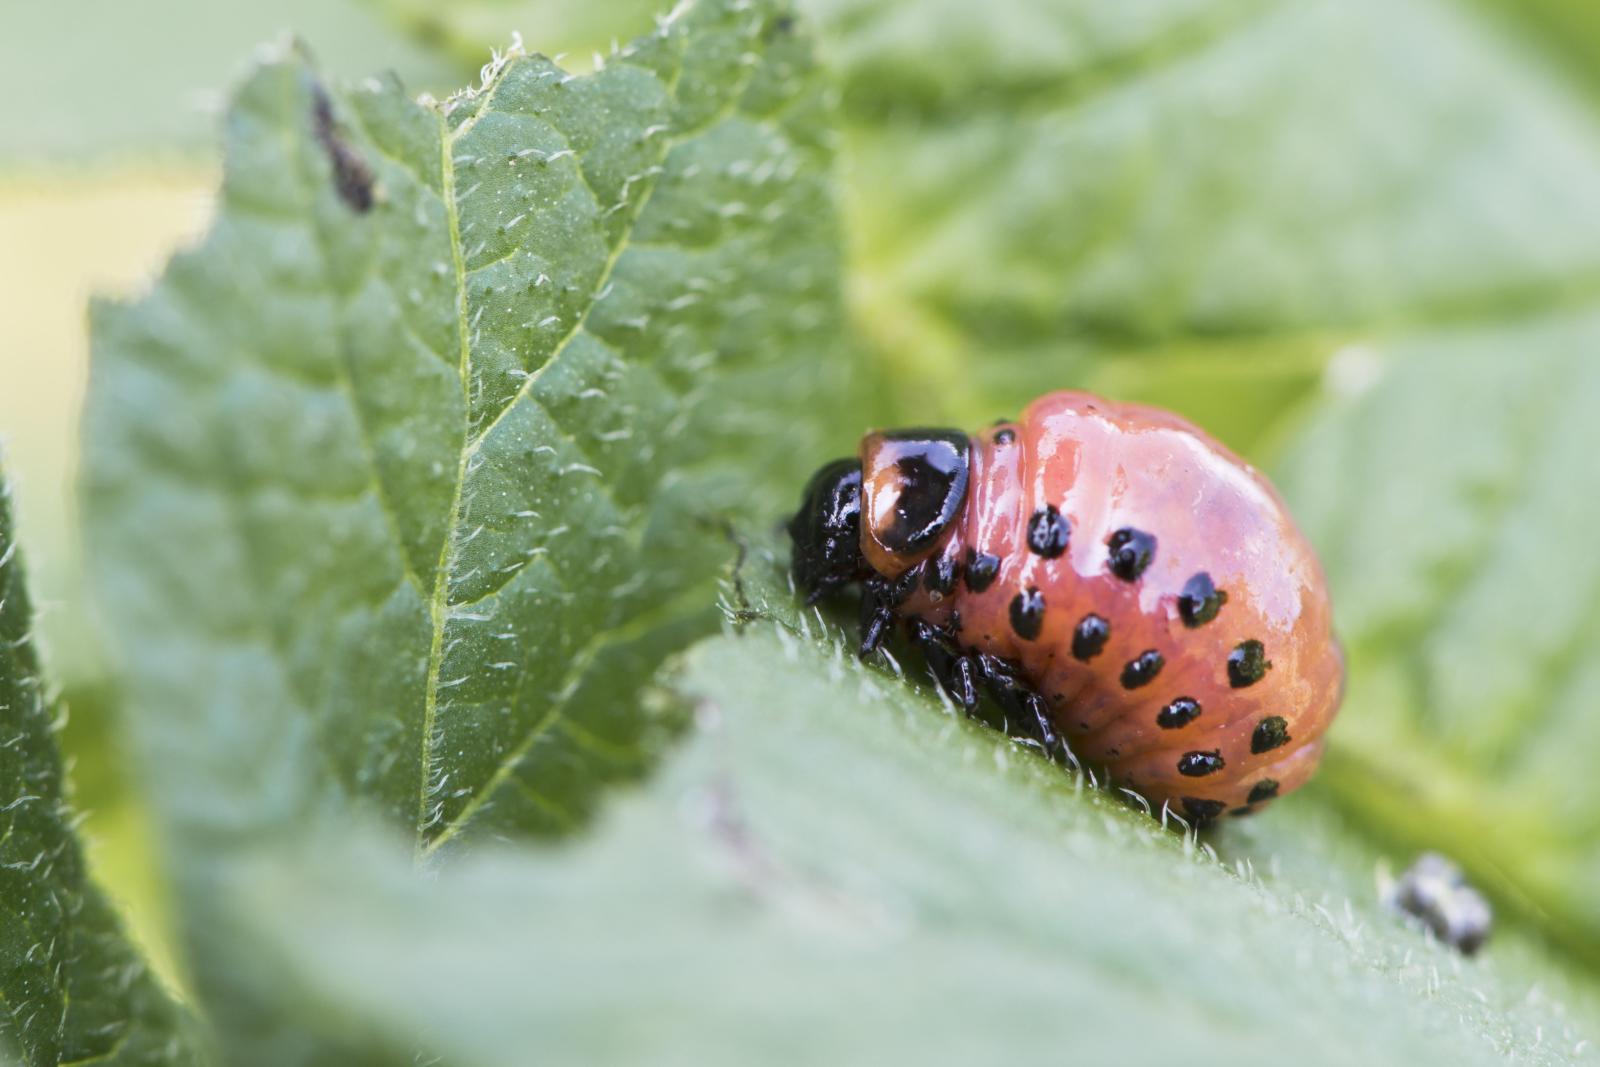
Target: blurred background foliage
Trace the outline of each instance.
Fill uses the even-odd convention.
[[[1600,962],[1600,909],[1586,889],[1600,876],[1600,733],[1590,712],[1600,694],[1600,566],[1590,545],[1599,501],[1600,323],[1591,312],[1600,266],[1600,11],[1582,0],[1311,4],[1172,0],[1139,17],[1113,2],[807,0],[840,81],[850,309],[871,358],[871,410],[880,421],[987,422],[1047,388],[1075,386],[1175,407],[1278,476],[1331,571],[1353,679],[1324,777],[1311,790],[1400,852],[1431,844],[1461,859],[1527,927],[1589,964]],[[97,866],[160,957],[162,898],[138,801],[120,770],[112,705],[83,592],[72,488],[87,348],[84,306],[90,292],[137,293],[171,252],[201,232],[216,181],[215,105],[261,41],[293,29],[332,74],[355,78],[390,67],[414,90],[441,93],[472,78],[488,49],[521,36],[579,67],[647,24],[656,0],[482,0],[445,6],[405,0],[113,4],[78,0],[0,11],[0,91],[26,104],[0,118],[0,426],[15,477],[46,649],[73,713],[66,740]]]

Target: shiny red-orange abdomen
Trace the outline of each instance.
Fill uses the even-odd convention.
[[[880,589],[893,588],[893,615],[927,624],[949,641],[949,656],[1005,665],[1047,705],[1049,718],[1081,761],[1104,768],[1118,784],[1201,822],[1256,808],[1306,781],[1318,761],[1324,733],[1340,702],[1343,670],[1321,567],[1275,491],[1258,473],[1198,428],[1166,411],[1059,391],[1039,398],[1017,419],[968,437],[964,489],[937,537],[914,543],[906,534],[912,491],[927,493],[926,478],[908,489],[908,474],[927,475],[907,459],[905,442],[936,431],[872,434],[862,441],[859,496],[862,573]],[[935,485],[955,499],[953,477]]]

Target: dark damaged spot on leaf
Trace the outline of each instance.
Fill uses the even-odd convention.
[[[374,204],[374,178],[366,160],[340,135],[333,117],[331,101],[321,85],[316,85],[312,96],[314,129],[317,140],[326,154],[332,167],[335,187],[342,201],[355,212],[365,214]]]

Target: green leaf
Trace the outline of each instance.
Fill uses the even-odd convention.
[[[1568,999],[1531,950],[1508,938],[1485,961],[1467,962],[1379,909],[1371,884],[1371,856],[1296,799],[1218,841],[1226,859],[941,707],[931,692],[857,663],[846,639],[816,616],[799,632],[762,621],[695,647],[674,684],[696,706],[697,734],[646,792],[615,808],[599,836],[550,856],[483,852],[423,883],[388,848],[327,841],[251,872],[234,887],[239,951],[274,974],[277,989],[381,1033],[425,1031],[438,1052],[462,1065],[670,1060],[703,1064],[1056,1062],[1066,1049],[1074,1062],[1304,1062],[1577,1063],[1596,1018],[1592,998]],[[742,613],[793,615],[792,600],[764,559],[734,597]],[[1530,996],[1531,974],[1548,983]]]
[[[1243,348],[1261,385],[1223,373],[1198,383],[1183,410],[1229,402],[1294,374],[1302,395],[1319,363],[1350,341],[1445,321],[1499,316],[1591,294],[1600,258],[1600,145],[1592,118],[1555,84],[1450,7],[1423,0],[1177,0],[1157,5],[1014,2],[976,6],[953,0],[911,5],[885,0],[820,0],[846,68],[853,192],[849,222],[862,236],[866,323],[912,321],[948,344],[955,374],[980,380],[960,393],[1006,409],[1045,387],[1099,379],[1101,360],[1139,361],[1146,381],[1118,391],[1131,396],[1162,388],[1165,356],[1203,351],[1226,361]],[[1245,445],[1271,429],[1269,404],[1211,424]]]
[[[31,609],[12,527],[9,491],[0,477],[0,732],[0,978],[0,1059],[34,1067],[94,1061],[121,1064],[175,1065],[198,1062],[189,1024],[125,936],[115,913],[88,876],[55,740],[60,710],[52,703],[40,674],[31,627]]]
[[[888,420],[977,422],[1008,412],[1044,388],[1078,384],[1179,409],[1258,458],[1293,453],[1281,467],[1286,491],[1326,560],[1351,665],[1349,698],[1332,736],[1327,778],[1338,797],[1385,839],[1447,848],[1524,917],[1579,954],[1600,962],[1600,909],[1583,891],[1600,872],[1588,709],[1600,685],[1586,652],[1596,633],[1593,516],[1594,305],[1600,265],[1600,130],[1593,105],[1474,5],[1421,0],[1173,0],[1155,5],[1029,0],[807,0],[828,55],[842,68],[854,309],[897,388],[877,404]],[[1593,7],[1542,0],[1509,11],[1582,51]],[[563,9],[567,0],[535,0],[522,13]]]
[[[729,552],[720,516],[775,507],[825,446],[804,413],[838,391],[837,281],[820,98],[804,41],[769,6],[714,1],[690,6],[595,75],[574,78],[540,57],[512,57],[478,90],[437,109],[409,101],[392,83],[336,93],[297,55],[261,69],[240,92],[230,118],[228,168],[218,219],[204,246],[175,260],[157,290],[138,305],[97,307],[87,463],[90,526],[109,612],[124,641],[127,682],[159,766],[172,759],[197,772],[167,797],[169,813],[189,835],[265,834],[357,800],[415,834],[424,850],[470,832],[501,834],[562,827],[586,810],[588,782],[636,768],[659,726],[633,713],[629,687],[651,671],[614,669],[631,656],[652,661],[708,623],[718,562]],[[765,435],[777,411],[794,409],[780,436]]]
[[[1592,93],[1600,90],[1600,11],[1585,0],[1472,0],[1479,6],[1499,17],[1508,28],[1521,34],[1546,55],[1559,61],[1564,72],[1582,88]]]
[[[1600,557],[1593,551],[1595,456],[1600,454],[1600,367],[1592,353],[1600,342],[1600,317],[1587,309],[1495,329],[1416,336],[1367,352],[1342,376],[1368,388],[1339,398],[1310,426],[1284,466],[1282,484],[1321,550],[1333,584],[1350,662],[1350,687],[1328,775],[1346,802],[1401,838],[1446,847],[1571,951],[1600,962],[1600,906],[1584,888],[1600,870],[1600,787],[1590,769],[1600,738],[1591,710],[1600,700],[1600,672],[1590,651],[1600,631]]]
[[[136,309],[100,309],[89,462],[93,543],[141,734],[177,852],[196,973],[239,1062],[381,1062],[423,1041],[466,1062],[618,1056],[678,1046],[750,1062],[836,1040],[839,1059],[866,1048],[970,1060],[993,1048],[1081,1046],[1110,1059],[1135,1035],[1262,1055],[1566,1062],[1597,1015],[1584,993],[1555,1005],[1524,993],[1557,970],[1512,934],[1475,965],[1426,947],[1372,905],[1370,854],[1318,820],[1315,788],[1216,847],[1273,877],[1239,877],[1101,797],[1075,802],[1057,776],[829,650],[759,627],[699,648],[678,687],[720,719],[608,835],[564,859],[493,852],[490,837],[561,830],[585,815],[599,780],[636,774],[683,719],[676,703],[641,711],[637,681],[709,624],[702,605],[730,514],[770,524],[808,469],[870,421],[843,404],[826,96],[786,15],[705,0],[587,79],[520,57],[449,108],[413,104],[392,86],[333,90],[293,56],[254,77],[230,120],[230,172],[217,232]],[[1327,558],[1353,669],[1348,709],[1332,737],[1326,789],[1388,841],[1442,845],[1553,941],[1598,960],[1587,710],[1593,703],[1592,427],[1600,149],[1591,108],[1459,8],[1430,0],[1172,0],[1155,8],[1095,2],[812,0],[843,76],[853,307],[891,392],[854,379],[875,420],[987,420],[1049,386],[1084,385],[1176,406],[1261,456],[1312,417],[1284,470],[1286,486]],[[678,800],[722,794],[740,823],[684,828]],[[479,845],[434,885],[412,879],[415,854]],[[366,815],[387,823],[399,850],[339,836]],[[783,1009],[775,1035],[739,1025]]]
[[[723,531],[730,515],[772,515],[829,445],[815,420],[840,413],[845,368],[825,96],[804,35],[772,3],[708,0],[686,5],[597,73],[576,78],[539,56],[513,56],[493,68],[484,87],[438,107],[412,101],[390,82],[337,90],[294,53],[262,68],[241,89],[229,116],[226,177],[214,229],[137,305],[96,307],[86,453],[86,522],[100,596],[115,632],[134,730],[177,866],[182,920],[201,988],[230,1027],[251,1023],[249,975],[226,965],[209,917],[212,882],[235,856],[327,820],[374,814],[410,837],[419,856],[493,837],[561,831],[585,817],[604,781],[639,773],[679,722],[641,709],[635,693],[664,656],[715,627],[715,580],[732,547]],[[256,1022],[271,1032],[234,1054],[284,1064],[306,1054],[291,1027]]]
[[[1090,0],[802,0],[844,82],[846,206],[854,312],[895,389],[877,400],[876,421],[989,422],[1048,388],[1082,386],[1177,407],[1255,457],[1271,454],[1329,358],[1348,344],[1441,321],[1492,318],[1585,297],[1600,270],[1600,146],[1592,115],[1564,87],[1464,11],[1441,0],[1175,0],[1136,4]],[[468,1],[444,16],[490,36],[516,26],[570,25],[583,0]]]

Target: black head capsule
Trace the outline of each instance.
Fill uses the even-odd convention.
[[[1219,749],[1208,751],[1193,751],[1183,754],[1178,761],[1177,769],[1180,774],[1189,777],[1205,777],[1223,769],[1226,765]]]
[[[1270,716],[1261,720],[1253,730],[1251,742],[1251,753],[1260,754],[1279,748],[1291,739],[1285,718],[1281,716]]]
[[[1082,662],[1087,662],[1099,654],[1104,648],[1110,636],[1110,623],[1099,615],[1091,613],[1083,617],[1074,629],[1071,647],[1071,653],[1074,658]]]
[[[1264,647],[1259,640],[1250,639],[1242,642],[1230,652],[1227,662],[1227,675],[1232,688],[1242,688],[1251,686],[1260,680],[1271,666],[1270,661],[1265,660]]]
[[[969,590],[975,593],[982,593],[991,585],[999,573],[1001,561],[997,556],[969,549],[965,569],[965,582]]]
[[[812,477],[803,494],[801,507],[789,523],[788,530],[793,541],[792,570],[797,584],[806,594],[808,603],[814,602],[830,590],[866,576],[869,571],[861,551],[860,527],[862,470],[859,461],[842,459],[825,465]]]
[[[1148,684],[1156,678],[1164,665],[1164,658],[1159,651],[1152,649],[1143,652],[1125,665],[1121,674],[1121,686],[1130,690],[1140,688]]]
[[[1152,561],[1156,548],[1156,538],[1152,535],[1130,527],[1125,527],[1114,532],[1107,540],[1109,555],[1108,565],[1112,573],[1124,581],[1132,582],[1140,577]]]
[[[1027,543],[1031,552],[1046,559],[1058,558],[1066,552],[1070,537],[1070,524],[1054,505],[1047,505],[1033,513],[1029,521],[1027,531]]]
[[[1227,600],[1227,593],[1216,588],[1211,577],[1207,572],[1201,571],[1192,576],[1185,584],[1179,597],[1178,604],[1180,616],[1187,627],[1196,628],[1213,620]]]
[[[1042,629],[1045,606],[1044,597],[1037,588],[1030,588],[1014,596],[1009,608],[1010,623],[1015,633],[1025,640],[1036,640]]]

